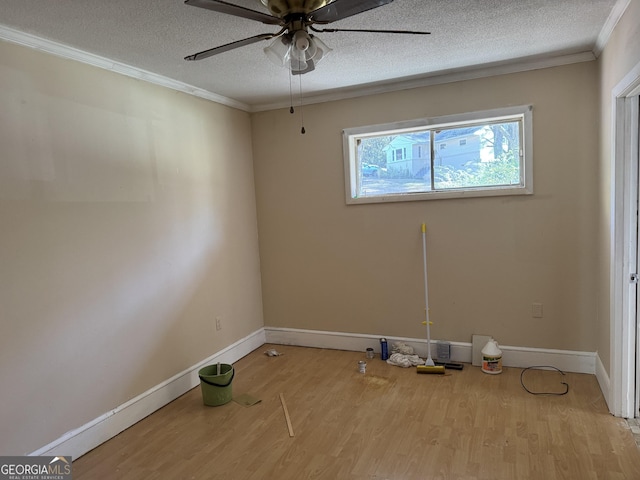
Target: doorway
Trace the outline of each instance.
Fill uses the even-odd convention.
[[[635,166],[635,193],[636,197],[635,234],[635,272],[631,280],[635,285],[635,370],[634,418],[640,418],[640,296],[638,293],[638,286],[640,282],[640,197],[640,97],[637,93],[633,96],[627,98],[626,106],[628,110],[630,127],[628,141],[630,150],[629,155],[631,161]]]
[[[610,308],[611,339],[609,405],[610,412],[618,417],[633,418],[640,417],[640,323],[638,319],[640,308],[640,296],[638,292],[640,265],[638,221],[640,181],[639,172],[640,110],[640,63],[612,90],[613,118],[612,210],[611,255],[610,279],[611,285]]]

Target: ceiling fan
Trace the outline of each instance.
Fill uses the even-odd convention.
[[[268,8],[271,14],[264,13],[220,0],[185,0],[184,4],[232,15],[280,27],[280,30],[274,33],[264,33],[216,47],[185,57],[185,60],[199,60],[244,46],[266,40],[275,39],[264,51],[267,56],[278,65],[288,68],[293,75],[300,75],[314,70],[317,63],[331,51],[327,45],[309,31],[319,33],[348,32],[358,32],[427,35],[431,32],[396,30],[341,29],[316,28],[315,25],[325,25],[390,3],[394,0],[260,0],[262,4]]]

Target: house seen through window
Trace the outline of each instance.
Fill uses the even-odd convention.
[[[466,114],[365,127],[345,129],[343,133],[347,199],[347,203],[362,203],[470,196],[532,194],[532,117],[530,105]]]

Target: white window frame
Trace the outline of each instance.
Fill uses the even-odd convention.
[[[519,195],[533,195],[533,131],[532,104],[436,117],[424,118],[378,125],[349,128],[343,130],[343,149],[346,204],[359,204],[455,198]],[[522,119],[522,128],[520,142],[521,156],[520,185],[478,187],[406,193],[395,193],[386,195],[357,197],[360,178],[357,167],[357,138],[379,136],[404,131],[415,131],[467,124],[473,122],[487,121],[487,123],[503,121],[512,119]]]

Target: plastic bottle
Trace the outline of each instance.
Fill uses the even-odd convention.
[[[481,368],[484,373],[491,374],[498,374],[502,373],[502,353],[496,341],[492,339],[488,342],[482,350],[482,366]]]
[[[381,349],[381,359],[386,361],[389,357],[388,350],[388,344],[386,338],[382,338],[380,339]]]

